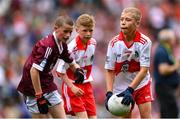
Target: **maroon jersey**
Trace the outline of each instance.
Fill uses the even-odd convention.
[[[51,72],[59,57],[61,59],[68,63],[72,63],[73,61],[73,60],[68,52],[67,45],[66,43],[61,42],[58,44],[56,37],[55,38],[53,33],[53,35],[51,34],[36,43],[36,44],[33,48],[32,52],[26,61],[25,65],[24,65],[22,78],[18,86],[17,90],[24,94],[25,95],[30,96],[34,96],[35,94],[35,90],[34,90],[30,74],[30,70],[32,66],[37,69],[39,70],[39,71],[41,86],[43,93],[45,93],[53,91],[57,89],[57,88],[54,82],[53,81],[53,76]]]

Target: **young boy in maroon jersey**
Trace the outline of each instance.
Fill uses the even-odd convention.
[[[53,81],[53,76],[51,72],[58,59],[61,59],[68,63],[73,71],[74,71],[76,78],[76,80],[84,80],[84,73],[70,56],[68,52],[67,46],[66,42],[69,38],[73,29],[73,21],[67,16],[60,16],[55,20],[54,27],[54,32],[36,43],[32,50],[32,52],[26,61],[25,65],[24,65],[22,78],[18,86],[17,90],[21,92],[24,96],[25,98],[25,102],[28,109],[32,114],[33,119],[34,118],[40,118],[44,117],[44,118],[48,117],[48,113],[54,118],[64,118],[66,117],[61,97],[58,92],[55,84]],[[84,92],[79,88],[73,85],[73,84],[67,77],[63,77],[64,82],[71,88],[72,92],[76,94],[77,95],[82,95]]]

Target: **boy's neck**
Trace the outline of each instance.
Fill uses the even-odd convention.
[[[132,39],[134,39],[136,34],[134,33],[132,34],[124,34],[124,37],[127,42],[130,42],[134,40]]]

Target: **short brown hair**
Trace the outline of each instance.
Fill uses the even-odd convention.
[[[79,27],[80,25],[88,27],[94,27],[95,23],[94,17],[88,14],[83,14],[79,16],[76,21],[76,27]]]
[[[63,24],[67,24],[73,26],[73,24],[74,24],[72,19],[68,16],[67,15],[65,16],[61,16],[57,17],[54,23],[54,25],[58,26],[59,27],[63,25]]]
[[[141,12],[138,8],[132,7],[127,7],[129,8],[126,8],[122,11],[126,13],[126,12],[130,12],[133,13],[134,17],[137,21],[140,21],[142,16],[141,13]]]

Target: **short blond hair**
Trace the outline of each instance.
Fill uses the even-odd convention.
[[[80,25],[88,27],[94,27],[95,25],[95,21],[93,16],[88,14],[83,14],[79,16],[76,21],[76,27],[79,27]]]
[[[122,11],[125,13],[129,12],[133,13],[134,17],[137,21],[141,21],[142,16],[141,11],[137,8],[133,7],[129,7],[127,8],[126,8]]]
[[[169,29],[163,29],[158,33],[158,37],[159,41],[160,41],[163,42],[161,41],[174,40],[175,38],[175,34],[173,30]]]

